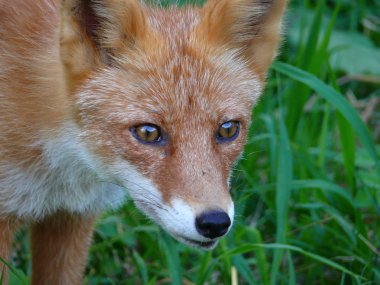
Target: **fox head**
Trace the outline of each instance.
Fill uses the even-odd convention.
[[[210,0],[202,7],[171,8],[163,9],[147,6],[136,0],[65,0],[62,7],[61,28],[61,56],[64,66],[68,93],[72,106],[73,117],[81,132],[83,142],[99,163],[99,175],[108,181],[121,185],[127,189],[137,206],[177,239],[191,245],[203,248],[213,248],[220,237],[226,234],[233,224],[234,208],[229,191],[229,181],[231,170],[242,151],[250,121],[252,108],[258,99],[265,83],[265,74],[275,55],[280,35],[281,20],[286,0]]]

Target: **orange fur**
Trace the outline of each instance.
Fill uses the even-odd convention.
[[[14,219],[31,222],[33,231],[33,284],[80,284],[93,225],[93,218],[106,206],[119,204],[122,192],[111,187],[116,184],[128,189],[137,206],[181,241],[194,240],[200,244],[214,241],[199,235],[195,229],[188,230],[184,240],[177,226],[195,227],[192,218],[210,210],[222,211],[233,217],[233,206],[229,192],[229,179],[232,168],[243,148],[251,116],[251,109],[257,101],[265,84],[265,74],[276,52],[280,36],[281,19],[286,4],[286,0],[209,0],[204,7],[194,7],[161,9],[142,4],[137,0],[67,0],[15,1],[7,2],[0,0],[0,130],[0,256],[7,259],[14,227],[9,227]],[[147,123],[154,124],[161,128],[166,139],[165,143],[155,146],[143,144],[134,137],[131,130],[136,126]],[[217,129],[223,123],[231,120],[240,122],[240,134],[231,142],[221,143],[216,140]],[[167,215],[159,210],[174,211]]]
[[[77,285],[82,284],[82,274],[84,272],[88,248],[91,242],[94,217],[85,217],[63,213],[58,213],[32,226],[32,258],[33,256],[32,284],[44,285],[57,284],[68,284]]]
[[[8,261],[9,261],[11,245],[12,243],[13,236],[18,224],[16,219],[12,218],[2,219],[0,217],[0,256],[3,260]],[[7,266],[0,261],[0,276],[3,276],[3,280],[7,280],[9,270]]]

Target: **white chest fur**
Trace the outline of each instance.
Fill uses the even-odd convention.
[[[13,215],[22,218],[29,218],[38,219],[59,210],[66,210],[70,212],[85,213],[97,212],[109,207],[114,207],[119,205],[124,201],[126,192],[120,187],[105,182],[96,171],[97,166],[80,140],[79,133],[75,127],[66,127],[59,135],[47,142],[41,143],[43,154],[42,158],[28,169],[22,168],[20,166],[4,162],[0,163],[0,214]]]

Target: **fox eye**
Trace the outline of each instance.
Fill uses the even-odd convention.
[[[139,142],[144,143],[151,144],[158,143],[162,141],[161,129],[157,126],[152,124],[144,124],[131,128],[131,132],[132,134]]]
[[[240,123],[237,121],[227,121],[219,126],[219,127],[216,138],[218,143],[220,143],[232,141],[236,139],[238,137],[240,129]]]

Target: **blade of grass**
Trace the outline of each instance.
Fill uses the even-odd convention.
[[[146,264],[144,260],[137,251],[134,250],[133,253],[133,258],[137,267],[140,272],[142,281],[143,281],[143,284],[148,284],[148,272]]]
[[[207,279],[210,278],[211,275],[217,263],[215,260],[214,260],[207,269],[207,270],[203,276],[202,276],[203,278],[198,281],[201,283],[197,283],[197,285],[201,285],[205,284]]]
[[[254,250],[259,247],[276,250],[274,249],[288,250],[299,253],[303,255],[319,262],[337,270],[343,273],[345,273],[353,277],[358,280],[364,280],[365,278],[355,273],[334,261],[330,260],[329,259],[314,253],[307,251],[302,248],[296,246],[285,244],[281,244],[273,243],[271,244],[249,244],[238,247],[226,252],[222,255],[217,258],[217,260],[221,258],[225,258],[227,256],[232,256],[238,254],[242,254],[250,252]]]
[[[22,284],[27,284],[27,280],[26,280],[25,276],[23,276],[16,270],[6,261],[2,258],[0,256],[0,263],[3,263],[4,265],[1,275],[1,279],[3,279],[3,277],[5,274],[5,267],[7,267],[8,268],[10,273],[14,275],[21,283]],[[0,284],[2,284],[1,282]]]
[[[255,256],[257,261],[257,265],[259,270],[260,280],[260,284],[264,285],[268,285],[269,283],[268,269],[269,267],[267,261],[265,250],[262,248],[257,248],[255,251]],[[254,228],[251,228],[247,229],[247,234],[249,234],[249,240],[253,243],[258,244],[262,244],[262,238],[260,233],[258,229]]]
[[[340,111],[345,118],[351,125],[374,161],[380,174],[380,161],[375,146],[368,129],[357,112],[344,97],[335,90],[323,82],[315,76],[298,68],[282,62],[275,62],[273,65],[273,69],[295,80],[303,83],[307,85],[317,92],[322,98],[326,99],[329,103]]]
[[[177,250],[176,244],[174,244],[173,240],[166,234],[162,234],[160,239],[160,243],[163,254],[164,253],[167,264],[168,269],[171,279],[171,284],[176,285],[182,285],[181,271],[179,256]]]
[[[355,137],[354,131],[348,121],[343,117],[342,113],[337,113],[337,121],[339,132],[341,137],[340,142],[342,149],[343,161],[347,179],[354,196],[356,192],[355,173],[355,156],[356,152]],[[341,93],[337,82],[335,74],[329,66],[329,75],[331,79],[333,88]]]
[[[208,273],[212,272],[208,270],[211,266],[210,265],[212,257],[212,256],[211,252],[206,252],[203,257],[199,271],[199,273],[197,276],[196,284],[199,285],[205,284],[206,281],[209,276]]]
[[[316,74],[321,68],[323,61],[321,59],[322,55],[319,51],[318,44],[321,32],[323,15],[325,10],[325,0],[316,2],[318,3],[313,16],[311,24],[306,37],[305,36],[306,41],[299,44],[300,48],[299,54],[296,65],[303,69]],[[295,81],[285,97],[292,103],[288,105],[289,112],[287,113],[286,120],[290,137],[294,138],[298,129],[299,119],[303,111],[304,105],[306,104],[310,90],[309,86],[302,85]]]
[[[324,191],[333,193],[337,195],[341,198],[345,200],[353,209],[355,208],[353,199],[349,192],[348,192],[343,188],[336,184],[323,180],[318,179],[314,179],[312,180],[295,180],[292,182],[292,186],[294,190],[306,188],[304,189],[318,188],[323,190]]]
[[[5,265],[2,269],[0,277],[0,284],[3,284],[5,273]]]
[[[240,274],[243,279],[250,284],[254,285],[257,284],[258,284],[254,277],[250,268],[247,262],[242,256],[238,255],[232,257],[232,261],[237,270]]]
[[[291,252],[289,251],[287,251],[287,256],[289,267],[289,279],[288,284],[291,285],[296,285],[296,275],[292,258]]]
[[[341,279],[340,285],[344,285],[345,283],[345,279],[346,275],[347,274],[343,273]]]
[[[270,161],[271,173],[270,171],[271,177],[271,181],[275,181],[274,180],[276,173],[276,168],[275,170],[276,162],[276,158],[277,154],[276,150],[277,144],[277,138],[274,121],[272,117],[268,115],[262,115],[261,117],[264,122],[266,127],[269,134],[269,153]]]
[[[330,105],[326,103],[324,107],[323,121],[319,139],[319,149],[320,151],[318,157],[318,164],[319,168],[324,170],[325,168],[326,154],[326,149],[328,140],[329,124],[331,115],[330,110]]]
[[[231,270],[230,270],[232,266],[231,259],[229,258],[225,258],[221,260],[221,263],[219,263],[219,267],[221,270],[221,277],[224,282],[224,283],[228,283],[231,279],[230,272],[231,274]],[[218,250],[218,252],[224,252],[228,250],[227,241],[226,239],[221,239],[219,243]]]
[[[288,205],[290,194],[293,171],[291,150],[287,132],[284,121],[282,116],[280,116],[279,125],[280,123],[280,131],[279,154],[277,174],[276,193],[276,243],[286,243],[286,236],[288,217]],[[274,254],[271,272],[271,284],[276,284],[278,272],[283,254],[283,250],[280,248],[274,250]]]

